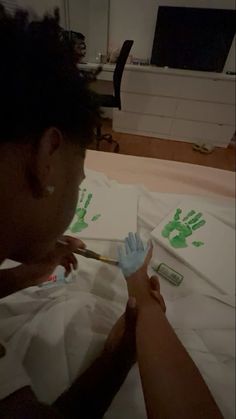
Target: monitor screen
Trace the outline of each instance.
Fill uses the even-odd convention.
[[[157,21],[153,44],[151,63],[156,66],[205,71],[222,72],[233,40],[236,28],[236,10],[195,8],[181,7],[168,7],[160,6],[158,9]]]

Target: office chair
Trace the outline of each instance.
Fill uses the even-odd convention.
[[[117,61],[113,76],[113,83],[114,95],[104,94],[99,94],[98,99],[99,105],[100,107],[117,108],[121,111],[121,101],[120,92],[122,77],[125,65],[131,49],[134,42],[133,40],[126,40],[123,44]],[[102,134],[101,129],[101,125],[97,126],[96,141],[96,149],[99,150],[100,141],[104,140],[112,144],[115,144],[114,152],[119,152],[119,146],[118,142],[113,139],[111,134]]]

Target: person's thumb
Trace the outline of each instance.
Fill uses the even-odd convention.
[[[63,242],[67,244],[67,245],[71,250],[72,251],[78,249],[76,248],[80,248],[82,249],[86,248],[86,246],[84,242],[77,238],[66,235],[65,235],[61,237],[61,242]]]
[[[68,236],[63,236],[59,241],[58,239],[57,245],[55,251],[56,256],[58,257],[62,257],[67,255],[79,248],[83,249],[87,246],[82,241],[76,238]]]
[[[150,240],[147,246],[146,253],[145,262],[144,260],[144,265],[147,266],[150,262],[152,258],[153,252],[153,245],[151,241],[152,240]]]
[[[126,306],[125,317],[125,326],[126,330],[135,330],[136,326],[137,314],[137,306],[136,299],[133,297],[129,297],[129,299]]]

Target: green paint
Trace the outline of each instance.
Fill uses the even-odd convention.
[[[89,205],[93,195],[91,194],[93,193],[89,193],[85,203],[84,208],[87,209]]]
[[[189,219],[189,224],[194,224],[202,217],[202,213],[198,213],[198,214],[194,216],[190,221]]]
[[[192,235],[194,231],[200,228],[207,223],[204,219],[200,220],[202,213],[197,213],[192,209],[181,221],[180,216],[182,214],[182,210],[178,207],[173,218],[170,222],[165,225],[162,231],[162,236],[168,239],[170,244],[174,248],[184,248],[188,247],[187,238]],[[194,247],[199,247],[205,244],[200,241],[191,242]],[[178,234],[174,235],[177,231]]]
[[[191,210],[183,219],[183,221],[187,221],[187,219],[193,216],[196,212],[197,211]]]
[[[200,241],[194,241],[193,240],[192,245],[196,247],[200,247],[204,245],[204,242]]]
[[[174,220],[177,221],[180,219],[180,215],[182,212],[182,210],[178,208],[176,211],[175,215],[174,216]]]
[[[80,203],[83,202],[86,191],[86,189],[84,189],[81,191],[80,202],[79,200]]]
[[[101,214],[97,214],[93,216],[91,220],[92,221],[97,221],[101,216]]]
[[[206,224],[206,221],[204,220],[202,220],[193,226],[192,227],[193,230],[195,230],[201,227]]]
[[[88,193],[86,198],[86,193],[87,191],[88,190],[84,189],[81,191],[81,195],[79,201],[79,206],[76,210],[76,214],[77,218],[75,222],[69,227],[70,231],[74,233],[79,233],[83,230],[87,228],[89,224],[86,220],[87,211],[92,199],[93,195],[92,193]],[[96,221],[100,218],[101,214],[97,214],[92,217],[91,221]]]

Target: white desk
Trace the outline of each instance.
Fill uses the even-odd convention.
[[[126,65],[122,81],[121,92],[122,111],[113,110],[113,127],[114,131],[174,140],[211,144],[222,147],[227,147],[235,131],[235,76],[231,76],[224,73],[213,73],[155,67],[151,66]],[[97,78],[104,81],[112,82],[115,65],[105,64],[102,71]],[[98,64],[87,64],[79,66],[84,69],[95,69]]]
[[[102,70],[100,74],[98,75],[97,79],[100,80],[113,82],[113,74],[115,67],[115,65],[111,64],[103,64],[91,63],[88,63],[84,64],[79,64],[78,67],[82,70],[86,71],[95,70],[101,65],[102,66]]]

